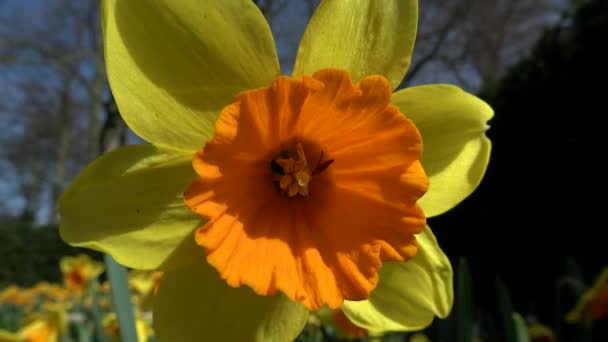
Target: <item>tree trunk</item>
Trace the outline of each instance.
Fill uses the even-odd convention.
[[[107,116],[106,121],[100,133],[100,140],[99,144],[100,148],[99,152],[101,155],[126,144],[126,131],[127,127],[119,112],[113,97],[111,97],[105,105]]]
[[[55,223],[58,221],[57,210],[57,203],[65,182],[70,142],[70,136],[73,124],[73,120],[71,110],[71,88],[75,77],[73,71],[68,71],[65,77],[64,86],[61,94],[59,106],[59,116],[58,139],[55,164],[55,176],[52,183],[50,198],[50,206],[49,223]]]
[[[95,159],[99,154],[100,148],[101,118],[104,105],[103,94],[106,87],[106,78],[103,51],[103,40],[101,36],[101,30],[97,29],[97,37],[94,41],[95,47],[95,74],[90,86],[91,104],[88,132],[88,148],[87,155],[88,161]]]

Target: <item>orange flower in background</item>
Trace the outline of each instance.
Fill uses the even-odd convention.
[[[111,305],[111,299],[106,296],[101,296],[98,300],[98,301],[97,305],[101,308],[105,310],[106,310],[110,309]]]
[[[569,323],[583,323],[589,326],[594,321],[605,319],[608,315],[608,268],[605,268],[595,280],[592,286],[583,293],[580,298],[575,307],[567,314],[566,319]]]
[[[599,320],[608,317],[608,288],[605,288],[598,291],[595,295],[591,301],[589,305],[589,309],[591,314],[595,320]]]
[[[128,280],[129,286],[133,293],[142,296],[147,296],[148,294],[156,292],[162,278],[163,272],[158,271],[132,270],[130,270]]]
[[[56,327],[52,325],[49,321],[41,319],[42,320],[36,320],[24,327],[19,333],[20,338],[27,342],[53,342],[58,341],[57,331]]]
[[[5,288],[0,291],[0,305],[8,304],[22,306],[25,302],[25,290],[15,285],[12,285]]]
[[[102,321],[102,325],[104,329],[104,334],[109,337],[112,342],[122,342],[121,331],[118,319],[115,312],[110,312],[105,315]],[[135,320],[137,339],[140,342],[146,342],[152,334],[152,330],[144,320],[137,313]]]
[[[538,322],[531,322],[528,327],[528,333],[530,342],[555,342],[556,338],[555,334],[549,327]]]
[[[101,285],[101,291],[106,294],[110,293],[111,289],[111,285],[109,281],[105,280]]]
[[[58,342],[60,337],[67,328],[67,321],[65,311],[61,306],[50,306],[46,311],[26,317],[21,328],[16,334],[5,330],[0,329],[0,341],[15,342]]]
[[[64,277],[65,284],[68,289],[73,290],[77,293],[81,293],[87,289],[92,281],[96,279],[105,269],[102,263],[92,260],[88,255],[82,254],[75,257],[69,256],[63,257],[60,261],[60,267]]]
[[[154,299],[157,294],[164,272],[158,271],[131,270],[129,273],[128,283],[133,295],[132,301],[138,306],[140,310],[145,311],[152,310]]]
[[[70,291],[67,289],[57,284],[51,284],[46,290],[45,294],[47,298],[48,298],[53,301],[58,302],[66,303],[67,305],[67,302],[66,302],[70,295]]]
[[[220,114],[213,139],[194,158],[193,165],[200,178],[185,192],[187,206],[210,221],[196,232],[196,242],[206,249],[209,262],[231,286],[249,285],[257,294],[268,295],[279,290],[314,311],[326,303],[332,308],[339,308],[345,300],[365,300],[378,281],[378,271],[383,261],[405,261],[416,254],[415,235],[425,228],[425,216],[415,201],[428,189],[428,180],[419,162],[422,150],[422,141],[416,127],[394,106],[389,104],[391,91],[388,81],[380,76],[370,76],[353,85],[348,71],[327,69],[298,79],[279,77],[271,87],[244,92]]]

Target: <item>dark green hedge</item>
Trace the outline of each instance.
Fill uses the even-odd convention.
[[[0,224],[0,289],[10,284],[16,284],[22,286],[30,286],[40,281],[59,282],[63,281],[59,267],[59,261],[62,256],[84,253],[102,261],[102,254],[86,249],[71,247],[61,240],[57,226],[49,226],[35,227],[31,223],[21,222]]]

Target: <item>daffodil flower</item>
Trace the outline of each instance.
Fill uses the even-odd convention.
[[[163,276],[163,272],[156,271],[130,270],[128,280],[129,286],[133,295],[132,301],[143,311],[147,311],[151,310],[154,299],[157,294],[159,286]]]
[[[133,293],[141,296],[145,296],[156,291],[163,274],[162,272],[156,271],[130,270],[128,277],[129,286]]]
[[[570,323],[581,323],[587,326],[589,326],[595,321],[608,317],[608,268],[604,268],[594,281],[593,285],[583,292],[576,305],[566,316],[566,321]]]
[[[24,292],[21,288],[15,285],[11,285],[1,290],[0,291],[0,305],[18,305],[23,302],[22,298]]]
[[[61,198],[61,234],[68,243],[108,252],[119,262],[135,269],[159,269],[165,272],[154,307],[154,327],[160,341],[239,340],[290,341],[300,333],[310,311],[326,306],[341,309],[354,324],[371,331],[416,330],[428,325],[435,316],[446,317],[453,302],[452,268],[424,219],[445,212],[469,195],[482,179],[489,157],[490,143],[484,133],[493,111],[486,103],[452,85],[415,86],[391,94],[403,78],[410,63],[417,27],[417,0],[354,1],[323,0],[313,16],[302,39],[292,77],[282,76],[270,28],[252,1],[131,1],[107,0],[102,3],[105,53],[109,81],[121,114],[132,130],[151,144],[125,147],[100,157],[78,176]]]
[[[542,324],[538,322],[533,322],[528,325],[528,333],[530,342],[552,342],[556,341],[555,333],[547,326]]]
[[[58,342],[61,335],[67,330],[67,321],[64,309],[59,306],[52,306],[50,309],[42,313],[34,314],[24,319],[23,326],[18,332],[14,333],[0,329],[0,342],[20,342],[24,341],[31,342]]]
[[[60,268],[63,274],[66,288],[73,291],[78,294],[81,294],[88,289],[92,281],[98,278],[99,276],[105,269],[102,263],[95,261],[85,254],[81,254],[77,256],[66,256],[61,258],[60,263]]]
[[[112,342],[120,342],[122,341],[119,323],[115,312],[110,312],[105,315],[102,321],[102,325],[104,329],[104,334],[109,337]],[[148,341],[149,337],[152,333],[151,329],[146,322],[139,313],[137,313],[135,323],[136,327],[137,339],[138,341],[143,342]]]

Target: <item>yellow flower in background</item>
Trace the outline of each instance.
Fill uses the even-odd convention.
[[[45,307],[54,308],[59,305],[66,307],[70,305],[68,300],[70,292],[64,288],[56,284],[52,284],[45,282],[41,282],[30,288],[22,288],[12,285],[0,291],[0,307],[7,305],[19,307],[26,313],[30,312],[42,303],[43,308]]]
[[[67,300],[69,299],[71,292],[67,289],[57,284],[45,282],[40,282],[31,288],[31,292],[34,296],[38,298],[37,301],[42,300],[53,304],[60,303],[67,304]]]
[[[547,326],[537,322],[529,323],[528,330],[528,334],[531,342],[555,342],[556,338],[555,333]]]
[[[575,307],[567,314],[566,321],[570,323],[582,323],[589,326],[594,321],[603,319],[608,317],[608,268],[604,268],[600,274],[595,280],[592,286],[582,294]]]
[[[93,280],[97,279],[100,274],[104,272],[104,268],[103,264],[92,259],[88,255],[83,254],[76,256],[66,256],[61,258],[60,263],[60,268],[63,274],[65,284],[67,288],[76,292],[77,293],[81,293],[87,289]]]
[[[101,296],[98,300],[97,305],[102,309],[106,310],[110,309],[111,305],[111,301],[109,297],[107,296]]]
[[[102,322],[102,326],[104,327],[104,334],[109,337],[110,337],[112,342],[118,342],[122,341],[119,323],[116,315],[113,311],[105,315]],[[142,319],[136,315],[135,321],[137,337],[139,342],[147,342],[149,337],[152,335],[151,330],[147,323]]]
[[[95,301],[93,297],[91,296],[87,296],[82,302],[82,303],[84,307],[90,309],[94,307]]]
[[[154,293],[156,288],[158,287],[159,283],[163,276],[163,272],[157,271],[135,270],[130,270],[128,277],[129,286],[133,292],[139,295],[144,296],[150,293]]]
[[[54,284],[49,283],[45,281],[43,281],[34,285],[31,289],[33,292],[39,295],[45,295],[49,292],[51,288]]]
[[[30,316],[25,319],[22,325],[23,327],[16,333],[10,332],[0,329],[0,342],[58,342],[60,337],[67,330],[67,322],[64,308],[59,306],[55,306],[42,313],[35,314]]]
[[[111,289],[111,285],[109,281],[105,280],[101,285],[101,292],[106,294],[110,293]]]
[[[131,270],[128,278],[129,286],[134,296],[133,302],[137,304],[140,310],[145,311],[152,310],[153,301],[158,291],[163,274],[163,272],[157,271]]]
[[[43,319],[36,319],[28,324],[15,335],[18,336],[17,341],[38,342],[58,342],[58,331],[57,327],[47,320],[42,318]]]
[[[7,304],[20,306],[24,304],[25,300],[24,291],[19,287],[15,285],[11,285],[0,291],[0,305],[4,305]]]
[[[34,288],[22,288],[15,285],[11,285],[0,292],[0,306],[5,305],[10,305],[23,308],[24,312],[30,312],[35,305],[38,301],[39,295],[38,291]]]
[[[46,294],[45,295],[51,300],[55,302],[64,303],[67,305],[71,304],[68,301],[70,295],[70,291],[57,284],[52,284],[47,290]]]
[[[154,308],[155,329],[160,341],[207,340],[294,340],[306,322],[309,310],[325,304],[342,310],[353,323],[371,331],[416,330],[449,313],[453,301],[452,268],[424,220],[449,210],[472,192],[480,182],[489,159],[490,143],[484,134],[493,110],[483,101],[451,85],[414,86],[391,94],[409,67],[417,26],[417,1],[323,1],[312,18],[301,42],[292,77],[281,76],[273,38],[264,18],[252,1],[184,1],[136,2],[108,0],[102,4],[105,51],[108,75],[117,104],[128,126],[151,145],[128,146],[100,157],[75,179],[60,201],[62,238],[71,244],[108,252],[121,263],[135,269],[161,270],[165,273]]]

